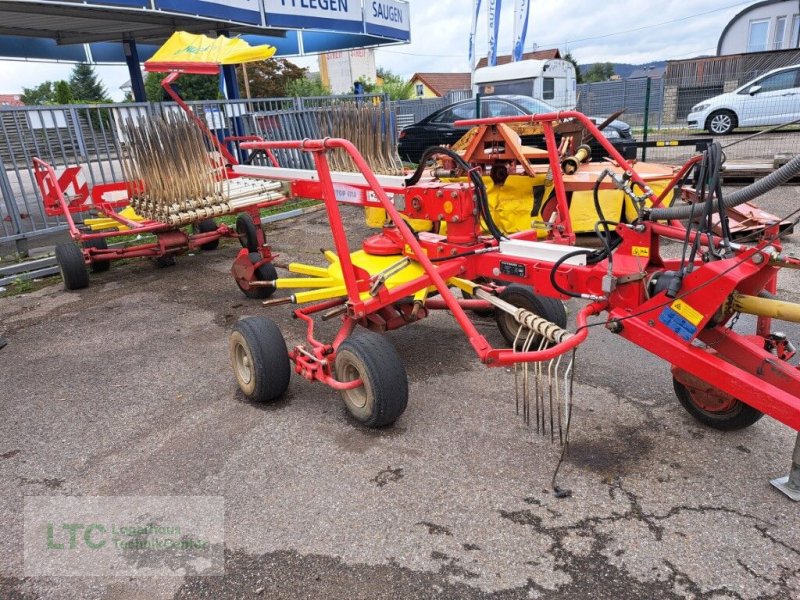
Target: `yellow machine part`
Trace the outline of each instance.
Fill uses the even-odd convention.
[[[308,290],[294,293],[295,302],[299,304],[330,299],[347,295],[340,260],[332,251],[325,251],[325,257],[330,263],[327,268],[291,262],[288,266],[289,271],[308,277],[290,277],[276,279],[275,286],[279,289],[303,289]],[[401,255],[380,256],[368,254],[362,249],[350,254],[352,263],[373,276],[395,265],[405,258]],[[386,288],[390,289],[413,280],[424,274],[424,270],[417,262],[411,261],[406,266],[389,276],[384,283]],[[414,300],[423,300],[429,289],[424,288],[414,295]],[[361,299],[370,298],[369,292],[362,292]]]
[[[130,229],[118,221],[114,219],[106,217],[88,218],[83,221],[92,231],[100,231],[114,229],[121,231],[126,231]],[[138,215],[132,207],[128,206],[118,213],[120,216],[131,221],[140,222],[144,220],[140,215]]]
[[[595,209],[592,191],[573,192],[570,207],[570,214],[573,230],[577,233],[592,232],[599,217]],[[615,221],[623,220],[627,222],[633,221],[638,216],[631,200],[625,196],[623,192],[618,190],[603,190],[598,193],[601,209],[606,220]],[[658,197],[670,181],[666,179],[654,181],[647,183]],[[672,202],[674,195],[670,195],[663,201],[663,206],[669,206]],[[648,200],[647,205],[651,204]]]

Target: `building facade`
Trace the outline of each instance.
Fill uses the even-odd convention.
[[[765,0],[755,3],[738,13],[724,28],[719,40],[717,48],[717,56],[791,49],[800,47],[800,3],[796,0]]]

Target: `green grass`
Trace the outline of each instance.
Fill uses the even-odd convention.
[[[60,282],[60,278],[57,274],[39,279],[23,279],[19,278],[15,281],[7,286],[5,291],[0,293],[0,298],[11,297],[33,292]]]

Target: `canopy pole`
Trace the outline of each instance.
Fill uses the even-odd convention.
[[[123,41],[123,51],[129,72],[132,92],[135,102],[145,102],[147,101],[142,73],[135,39],[131,39]]]

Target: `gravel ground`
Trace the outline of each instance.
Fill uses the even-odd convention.
[[[214,253],[179,258],[177,266],[159,271],[146,261],[134,261],[93,277],[89,289],[67,294],[58,286],[0,300],[0,331],[10,342],[0,353],[0,478],[0,598],[667,598],[740,599],[800,597],[800,523],[797,506],[771,488],[767,479],[787,473],[795,432],[768,418],[740,432],[724,434],[698,425],[674,399],[667,365],[598,327],[578,352],[571,445],[558,480],[573,496],[557,499],[548,488],[561,446],[527,428],[515,414],[513,371],[483,368],[452,319],[443,313],[389,335],[409,370],[410,406],[393,428],[367,431],[348,417],[336,392],[293,376],[286,398],[268,406],[248,404],[237,390],[227,356],[227,336],[240,315],[267,314],[278,322],[291,346],[304,334],[286,306],[267,309],[241,295],[227,272],[237,249],[229,245]],[[225,575],[221,577],[23,577],[23,500],[25,495],[173,496],[223,496],[225,501]],[[314,213],[269,230],[281,266],[292,260],[322,263],[317,248],[332,244],[323,213]],[[788,187],[761,201],[762,207],[782,216],[797,208],[798,188]],[[780,296],[800,302],[798,277],[791,271],[780,280]],[[497,345],[501,340],[492,319],[478,319],[479,330]],[[364,232],[354,212],[349,226],[355,240]]]

